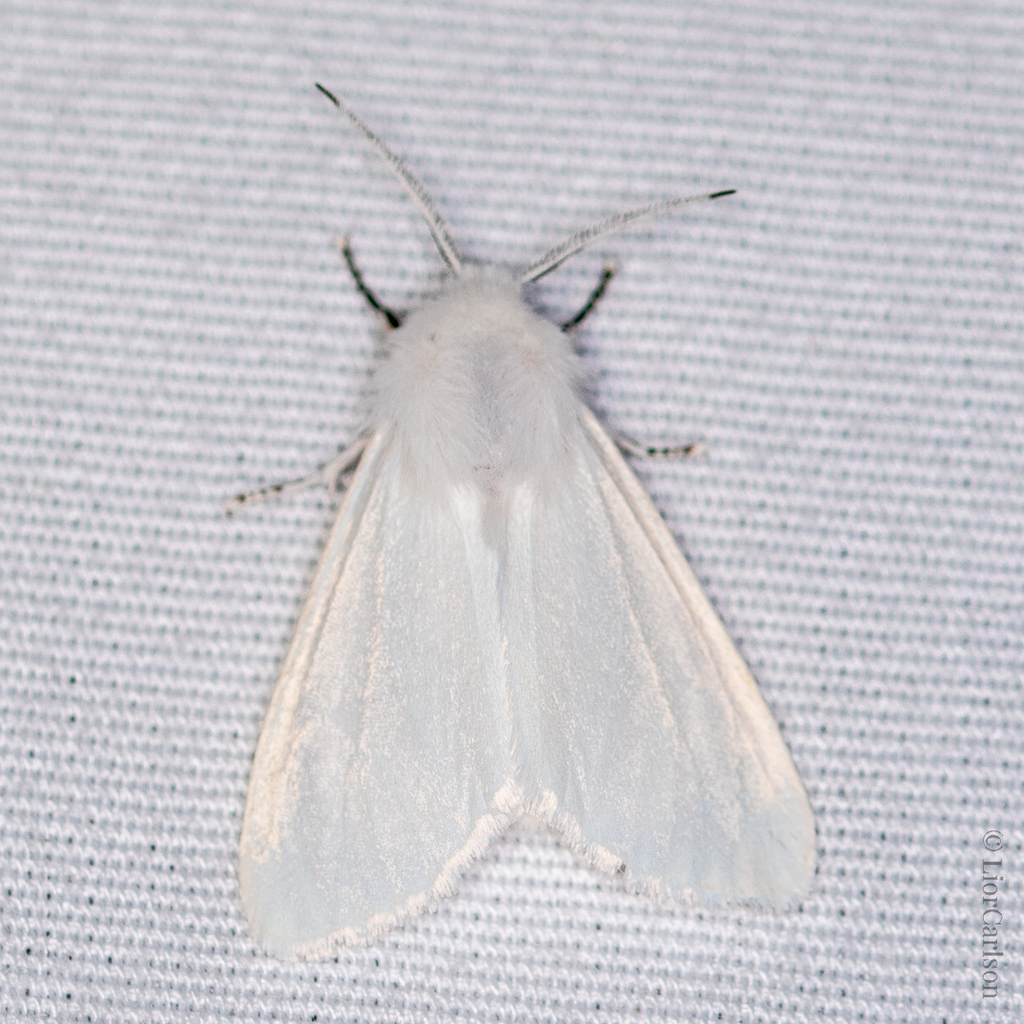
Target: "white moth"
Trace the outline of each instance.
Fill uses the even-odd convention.
[[[240,891],[253,933],[266,951],[284,958],[320,959],[347,945],[367,942],[451,893],[468,863],[524,813],[551,825],[587,862],[662,901],[781,900],[806,890],[815,868],[815,827],[805,790],[757,686],[663,522],[610,437],[578,396],[580,365],[566,333],[524,304],[521,289],[597,238],[695,200],[676,200],[613,218],[558,246],[517,280],[507,272],[465,267],[433,202],[388,146],[327,92],[397,174],[424,214],[453,278],[441,297],[424,305],[390,335],[390,352],[376,374],[372,421],[365,437],[316,477],[324,480],[359,462],[319,566],[268,711],[252,767],[240,847]]]

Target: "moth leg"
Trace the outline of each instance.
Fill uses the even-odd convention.
[[[603,295],[610,281],[617,271],[616,265],[609,261],[604,265],[601,276],[597,285],[576,315],[561,325],[562,331],[568,331],[576,327],[584,321],[588,315],[592,312]]]
[[[336,244],[344,259],[356,287],[372,308],[383,316],[390,328],[394,329],[400,326],[401,320],[391,309],[383,305],[372,291],[366,284],[355,262],[348,237],[346,236],[337,240]]]
[[[617,447],[626,455],[641,458],[688,458],[707,454],[707,446],[702,442],[698,441],[683,445],[668,447],[660,447],[644,445],[625,434],[615,431],[611,431],[611,436]]]
[[[332,493],[336,491],[340,476],[357,463],[369,441],[369,436],[360,439],[344,449],[314,472],[303,477],[234,496],[225,502],[226,514],[231,515],[240,505],[293,494],[317,485],[327,484]]]

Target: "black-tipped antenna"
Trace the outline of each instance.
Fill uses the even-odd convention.
[[[709,194],[672,199],[613,216],[570,237],[550,251],[522,275],[520,282],[524,284],[535,281],[556,268],[569,258],[600,239],[619,232],[638,222],[663,216],[687,205],[711,200],[736,193],[734,188]]]
[[[328,90],[317,82],[315,87],[322,93],[345,115],[392,171],[415,202],[428,226],[441,255],[452,272],[457,276],[462,271],[462,262],[447,225],[431,198],[417,178],[408,170],[401,158],[352,111]]]

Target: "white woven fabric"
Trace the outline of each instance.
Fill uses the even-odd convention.
[[[1024,1018],[1021,977],[1024,864],[1024,13],[1012,4],[657,3],[622,0],[283,3],[185,2],[98,4],[6,0],[0,15],[3,228],[0,393],[0,1016],[71,1021],[281,1020],[294,1021],[1017,1021]],[[735,187],[739,195],[613,239],[543,280],[535,296],[557,315],[574,311],[611,254],[622,271],[582,334],[597,407],[615,427],[656,444],[703,438],[708,458],[639,469],[757,677],[806,782],[818,820],[819,870],[813,893],[793,912],[662,910],[586,870],[546,832],[521,829],[493,848],[439,912],[327,964],[286,965],[254,951],[238,900],[235,861],[246,780],[263,712],[336,503],[318,491],[225,518],[222,497],[304,473],[353,436],[378,332],[331,246],[348,231],[367,278],[390,304],[407,309],[439,279],[440,262],[410,202],[311,85],[316,79],[343,95],[421,174],[469,255],[526,264],[574,228],[633,205],[691,191]],[[990,829],[1002,833],[998,994],[982,993],[982,862]]]

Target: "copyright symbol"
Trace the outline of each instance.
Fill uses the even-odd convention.
[[[1002,833],[995,829],[991,829],[985,833],[983,840],[984,847],[990,852],[995,852],[1003,848],[1003,838]]]

